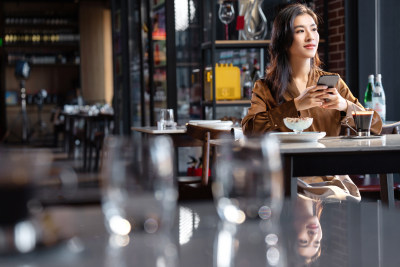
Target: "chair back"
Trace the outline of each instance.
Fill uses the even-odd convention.
[[[219,129],[209,128],[205,125],[198,125],[186,124],[187,129],[186,133],[193,138],[199,140],[203,143],[202,148],[202,160],[203,158],[202,171],[201,184],[205,186],[208,184],[208,176],[210,165],[210,140],[214,139],[225,138],[232,138],[233,140],[234,135],[230,128],[228,129]]]

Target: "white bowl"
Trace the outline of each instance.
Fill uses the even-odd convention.
[[[286,127],[294,131],[295,132],[301,132],[311,126],[313,121],[313,118],[307,117],[294,118],[286,117],[288,118],[284,118],[284,123]]]

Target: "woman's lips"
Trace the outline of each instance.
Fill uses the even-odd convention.
[[[317,224],[309,224],[305,227],[308,229],[315,230],[319,228],[319,225]]]
[[[315,47],[315,45],[308,45],[304,46],[306,49],[314,49]]]

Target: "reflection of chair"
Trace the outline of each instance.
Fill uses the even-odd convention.
[[[230,129],[223,130],[219,129],[208,128],[205,126],[201,126],[197,125],[187,124],[187,134],[193,138],[202,141],[202,156],[203,162],[202,166],[201,185],[206,186],[208,185],[209,179],[208,175],[210,167],[210,157],[216,155],[210,151],[210,140],[214,139],[225,138],[233,138],[233,135]]]
[[[350,175],[350,176],[359,189],[360,193],[364,196],[367,196],[377,198],[380,192],[380,184],[379,175]],[[382,128],[381,134],[385,135],[388,134],[400,134],[400,121],[392,123],[383,125]],[[395,183],[394,184],[394,188],[395,190],[399,188],[399,184]]]

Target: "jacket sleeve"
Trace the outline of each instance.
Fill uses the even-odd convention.
[[[343,118],[348,120],[349,123],[354,129],[355,125],[352,115],[353,110],[354,111],[365,110],[365,109],[358,100],[359,99],[355,98],[346,84],[342,79],[341,80],[340,78],[338,91],[348,102],[348,107],[346,113],[346,118]],[[372,119],[371,128],[371,132],[374,134],[380,134],[380,133],[382,129],[382,121],[378,113],[375,111]]]
[[[264,82],[260,80],[255,83],[252,94],[251,105],[247,114],[242,121],[242,126],[244,134],[250,136],[263,134],[270,131],[291,131],[283,124],[283,118],[288,117],[299,117],[299,114],[296,108],[293,100],[288,101],[281,104],[277,105],[270,91],[264,83]]]

